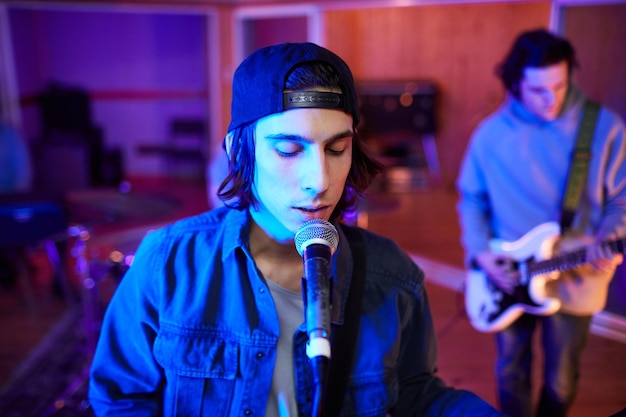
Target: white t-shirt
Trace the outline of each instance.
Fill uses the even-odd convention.
[[[293,361],[293,336],[298,328],[304,321],[304,306],[301,293],[289,290],[267,280],[268,285],[276,307],[279,320],[279,326],[280,330],[277,349],[277,356],[273,374],[272,383],[265,416],[270,417],[297,417],[298,413],[295,395],[295,383]]]

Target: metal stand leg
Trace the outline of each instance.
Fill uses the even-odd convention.
[[[73,306],[76,304],[76,300],[71,288],[71,286],[66,272],[65,267],[58,250],[56,240],[48,239],[43,243],[49,260],[53,268],[54,280],[56,280],[63,294],[65,300],[69,306]]]
[[[75,258],[76,270],[82,289],[83,326],[86,339],[86,350],[90,359],[95,349],[99,327],[97,322],[98,310],[98,299],[96,283],[92,276],[92,272],[89,261],[87,257],[87,241],[90,237],[89,233],[83,226],[74,226],[72,234],[75,238],[75,241],[72,253]]]
[[[35,294],[31,280],[28,263],[27,256],[28,256],[26,251],[18,253],[16,257],[16,262],[17,284],[21,289],[24,295],[24,297],[29,308],[33,310],[37,308],[37,302],[36,304]]]
[[[422,143],[426,160],[430,174],[433,179],[438,182],[441,180],[441,173],[437,149],[434,136],[433,134],[423,134],[422,137]]]

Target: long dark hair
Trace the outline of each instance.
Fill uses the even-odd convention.
[[[252,192],[255,164],[255,141],[254,134],[256,122],[229,131],[231,139],[228,174],[219,187],[217,195],[227,206],[238,209],[246,209],[251,206],[256,206],[257,202]],[[382,165],[372,158],[367,152],[357,130],[358,118],[353,116],[353,128],[355,132],[352,149],[352,162],[343,194],[337,206],[331,216],[331,220],[341,218],[346,211],[354,209],[359,197],[366,191],[374,178],[382,169]],[[342,87],[333,67],[323,62],[308,62],[298,66],[289,74],[285,83],[285,91],[308,91],[322,88],[325,89],[346,91]]]
[[[506,89],[519,99],[519,84],[523,76],[524,69],[528,67],[535,67],[539,68],[557,64],[563,61],[567,63],[569,76],[571,77],[572,69],[578,66],[574,49],[569,41],[553,34],[544,29],[538,29],[522,33],[516,40],[504,60],[496,69],[496,73],[501,79]]]

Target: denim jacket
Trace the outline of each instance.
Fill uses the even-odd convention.
[[[91,369],[89,397],[97,416],[264,416],[273,373],[279,329],[277,313],[267,284],[255,265],[248,247],[249,214],[245,211],[221,208],[173,224],[146,236],[137,251],[134,262],[122,280],[107,308]],[[366,259],[364,288],[360,324],[353,365],[342,409],[342,416],[461,416],[496,416],[501,415],[473,394],[446,387],[436,375],[436,341],[422,271],[391,241],[361,229],[365,241]],[[339,227],[339,246],[332,259],[333,292],[332,323],[338,327],[344,322],[343,311],[353,267],[350,247]],[[305,352],[307,338],[304,323],[294,335],[295,390],[300,416],[310,416],[313,396],[310,367]]]

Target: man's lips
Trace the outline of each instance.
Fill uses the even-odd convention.
[[[326,205],[320,205],[316,206],[298,206],[294,207],[295,209],[309,213],[313,213],[320,212],[325,210],[330,206]]]
[[[302,217],[309,219],[318,218],[327,219],[330,215],[329,209],[333,206],[326,204],[318,204],[314,205],[294,206],[294,209],[299,212]]]

